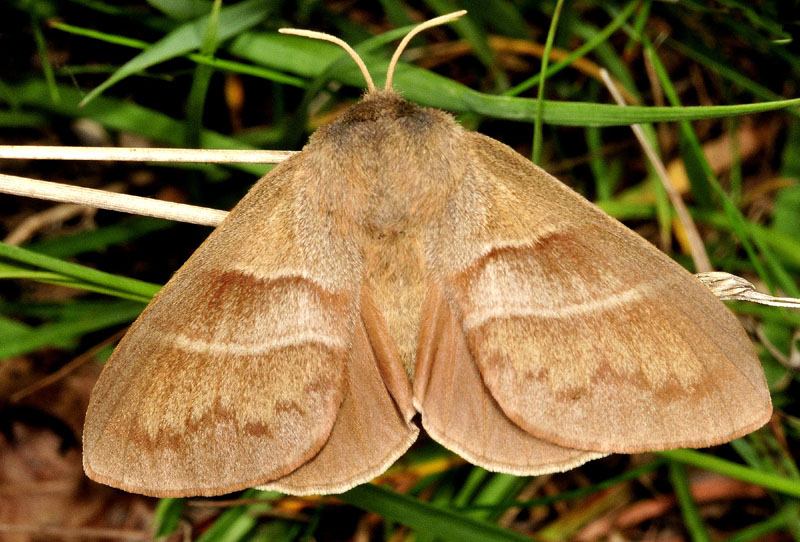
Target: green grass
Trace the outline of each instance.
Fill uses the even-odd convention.
[[[785,295],[800,296],[800,99],[796,99],[800,54],[780,2],[699,1],[564,2],[559,18],[553,16],[561,2],[430,0],[413,4],[428,17],[461,8],[471,10],[469,18],[414,38],[412,55],[437,42],[463,40],[471,49],[428,70],[403,61],[395,74],[396,89],[417,103],[447,110],[549,168],[608,212],[657,242],[672,241],[672,256],[686,263],[672,233],[673,211],[650,175],[626,125],[644,124],[666,161],[682,159],[691,185],[686,197],[716,267],[756,280],[761,288]],[[297,12],[272,0],[226,1],[156,0],[123,6],[100,0],[11,0],[8,9],[21,23],[10,35],[37,63],[13,62],[0,75],[0,134],[3,143],[76,143],[71,131],[76,121],[92,121],[113,141],[130,134],[156,145],[246,149],[266,140],[272,148],[297,148],[325,114],[356,99],[365,86],[361,74],[336,45],[276,33],[281,26],[309,27],[338,35],[359,49],[379,87],[394,43],[419,14],[402,1],[356,2],[350,11],[325,2],[300,3]],[[331,519],[344,506],[375,513],[385,521],[372,535],[389,540],[566,540],[604,513],[664,494],[676,497],[677,508],[623,533],[633,539],[677,525],[690,540],[800,540],[798,378],[756,343],[770,382],[778,415],[769,427],[715,450],[664,452],[654,459],[612,457],[548,479],[518,478],[448,461],[453,455],[426,441],[408,453],[387,480],[405,490],[365,484],[331,500],[305,500],[305,520],[281,514],[283,495],[249,489],[237,496],[250,500],[209,517],[193,536],[203,542],[351,538],[356,522],[340,524]],[[65,363],[132,320],[207,231],[101,211],[96,230],[46,231],[23,248],[0,244],[0,357],[49,355]],[[141,166],[52,164],[21,166],[13,173],[74,182],[128,179],[145,168],[153,184],[129,189],[148,195],[170,187],[192,203],[227,209],[268,166]],[[731,500],[719,519],[691,495],[692,482],[698,473],[714,473],[764,488],[768,496],[749,506]],[[731,168],[716,172],[702,150],[711,140],[754,125],[772,127],[757,155],[745,157],[733,143]],[[777,349],[790,356],[800,315],[786,310],[736,303],[731,309],[761,325]],[[605,67],[638,102],[623,108],[613,104],[601,83],[572,67],[583,58]],[[153,529],[166,536],[194,514],[186,500],[167,498],[154,505]],[[492,50],[490,35],[542,44],[571,53],[560,61]],[[14,228],[13,214],[29,215],[48,206],[0,195],[4,229]],[[65,298],[31,300],[25,294],[44,285],[66,286],[73,293]],[[523,510],[510,529],[498,523],[511,508]],[[232,96],[237,88],[244,92],[243,109]]]

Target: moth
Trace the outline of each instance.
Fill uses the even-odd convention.
[[[472,463],[493,471],[529,475],[566,470],[603,455],[719,444],[753,431],[770,418],[771,402],[761,366],[739,321],[704,285],[653,246],[507,146],[489,137],[462,129],[448,113],[411,104],[391,88],[391,72],[412,31],[396,51],[384,90],[375,89],[364,67],[370,92],[333,122],[315,132],[304,149],[262,178],[162,289],[129,330],[106,365],[91,396],[83,438],[85,471],[91,479],[126,490],[153,496],[217,495],[255,486],[298,495],[340,492],[380,475],[417,440],[420,425],[434,439]],[[416,30],[442,22],[439,17]]]

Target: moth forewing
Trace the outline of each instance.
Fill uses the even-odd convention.
[[[437,258],[433,265],[467,335],[469,346],[490,393],[511,420],[534,436],[562,446],[600,452],[630,452],[717,444],[736,438],[766,423],[771,413],[771,401],[761,366],[745,333],[732,313],[690,274],[637,235],[506,146],[485,136],[473,135],[467,151],[472,160],[474,175],[467,178],[457,199],[475,210],[470,216],[480,217],[472,227],[443,222],[443,233],[428,252]],[[456,231],[472,232],[452,243]]]
[[[84,433],[84,463],[87,474],[98,481],[132,491],[159,496],[213,495],[250,487],[285,476],[316,455],[328,439],[343,400],[346,385],[345,368],[352,329],[357,318],[358,258],[352,255],[352,242],[332,234],[328,225],[309,220],[297,191],[300,154],[278,166],[259,182],[163,288],[131,328],[106,365],[91,396]]]

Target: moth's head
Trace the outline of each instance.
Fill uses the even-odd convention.
[[[445,158],[442,149],[458,148],[463,131],[452,116],[434,108],[422,107],[407,100],[395,91],[379,89],[369,92],[359,101],[340,114],[334,121],[318,129],[312,136],[305,150],[322,155],[329,168],[336,162],[351,177],[386,177],[390,175],[398,177],[392,184],[397,187],[409,183],[404,177],[427,178],[425,171],[437,171],[445,167],[439,163]],[[397,163],[394,168],[386,166]]]
[[[398,93],[392,90],[376,89],[365,94],[362,100],[348,109],[335,122],[347,125],[363,122],[375,122],[381,120],[391,121],[399,119],[419,116],[422,108],[404,98]]]
[[[312,142],[327,139],[329,143],[341,149],[352,146],[347,141],[357,142],[358,146],[367,148],[392,144],[390,140],[408,140],[401,146],[411,152],[416,145],[425,145],[429,143],[428,138],[438,132],[448,132],[459,127],[451,116],[439,110],[419,106],[407,100],[394,90],[374,89],[365,94],[361,100],[346,110],[333,122],[317,131],[312,138]]]

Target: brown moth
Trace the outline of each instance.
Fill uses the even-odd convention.
[[[384,91],[371,88],[362,100],[312,136],[305,148],[263,177],[157,295],[129,330],[106,366],[92,394],[83,437],[85,470],[91,479],[126,490],[156,496],[217,495],[257,485],[293,494],[338,493],[384,472],[418,438],[417,413],[428,435],[471,462],[493,471],[528,475],[565,470],[606,454],[714,445],[739,437],[763,425],[771,415],[771,403],[761,366],[739,321],[704,285],[653,246],[504,144],[461,128],[448,113],[411,104],[391,89],[391,71],[411,33],[396,51]]]

